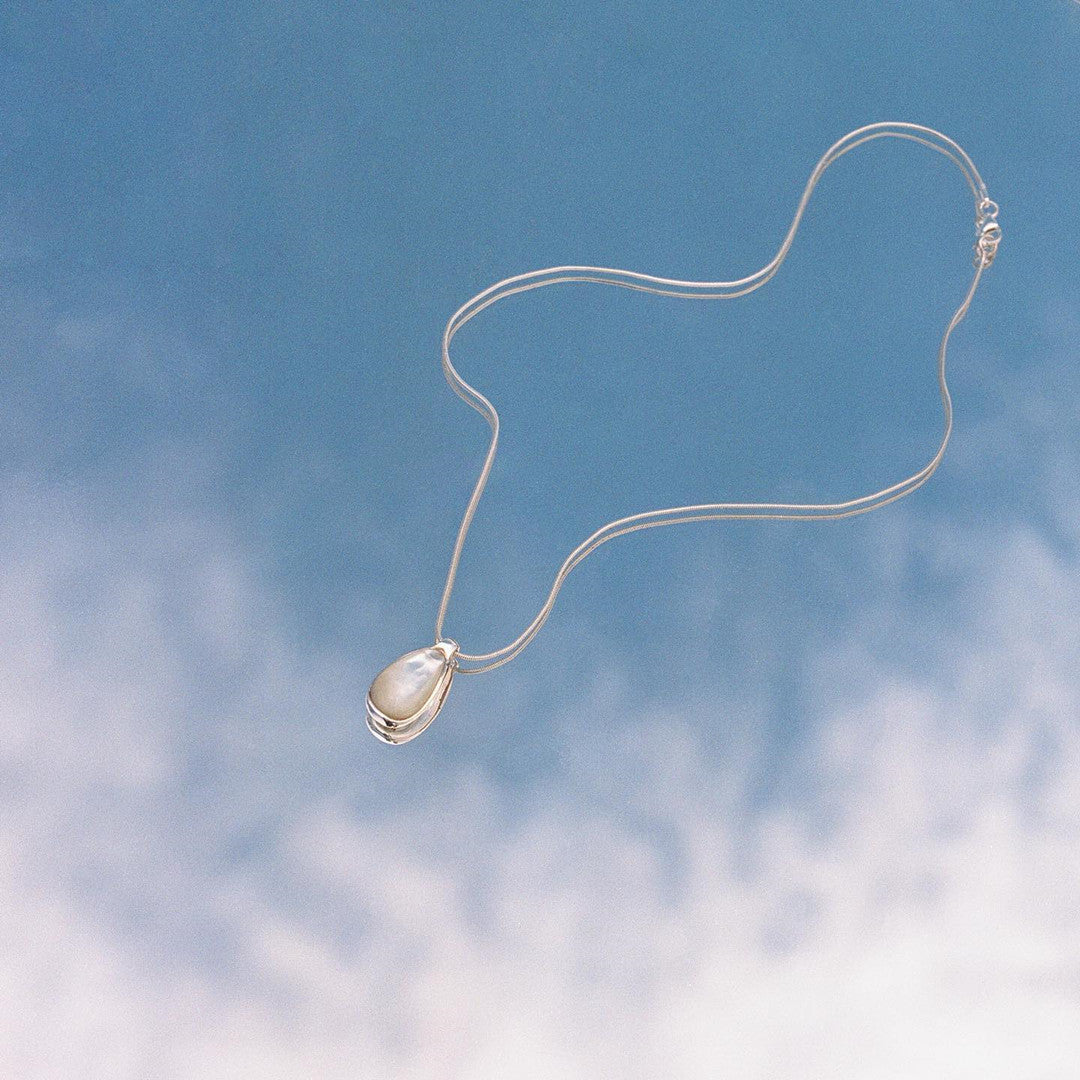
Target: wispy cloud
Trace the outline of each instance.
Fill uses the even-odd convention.
[[[870,613],[821,656],[810,700],[821,720],[792,767],[815,780],[752,803],[741,789],[739,759],[722,771],[703,753],[696,726],[675,710],[604,725],[613,735],[595,754],[579,750],[568,731],[558,770],[510,816],[498,783],[478,770],[401,779],[403,757],[366,744],[357,717],[360,686],[340,656],[310,654],[288,636],[271,595],[225,528],[194,520],[104,516],[80,499],[9,487],[0,579],[3,779],[0,1065],[7,1076],[81,1076],[715,1077],[1064,1077],[1080,1050],[1080,755],[1077,561],[1026,530],[941,540],[942,559],[964,543],[980,568],[937,666],[914,678],[889,661],[896,621]],[[611,711],[611,690],[579,704],[581,712]],[[353,743],[350,781],[334,757]]]

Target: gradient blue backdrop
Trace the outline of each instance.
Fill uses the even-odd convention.
[[[55,541],[88,505],[107,541],[99,564],[124,578],[128,522],[169,535],[178,514],[224,530],[272,611],[298,671],[338,665],[295,699],[235,700],[261,646],[227,652],[248,626],[208,639],[164,601],[159,626],[189,689],[174,746],[184,765],[167,785],[171,820],[229,820],[230,769],[262,776],[258,813],[190,840],[192,860],[251,870],[268,890],[280,837],[315,800],[339,800],[363,823],[412,805],[455,769],[484,776],[508,821],[541,805],[574,756],[601,765],[623,717],[687,717],[717,769],[749,732],[763,744],[744,764],[753,805],[810,799],[816,783],[797,751],[863,672],[849,659],[819,683],[820,660],[868,609],[906,613],[888,637],[892,671],[918,675],[955,636],[957,598],[977,586],[981,566],[962,541],[944,555],[914,546],[900,522],[976,537],[1013,525],[1072,558],[1076,545],[1046,481],[1048,460],[1075,451],[1078,256],[1077,159],[1080,5],[1064,1],[845,3],[622,4],[8,3],[0,17],[0,256],[3,271],[2,456],[10,530],[36,520]],[[452,540],[486,446],[486,427],[442,383],[437,348],[445,318],[473,293],[510,273],[573,261],[689,278],[734,278],[759,268],[775,251],[812,164],[845,131],[876,120],[912,120],[941,129],[970,151],[1000,206],[1005,243],[950,354],[958,429],[942,471],[907,504],[852,521],[817,526],[701,525],[637,535],[602,549],[573,575],[542,635],[511,668],[457,683],[444,717],[407,751],[387,751],[362,730],[365,683],[391,657],[429,641]],[[909,144],[877,142],[843,159],[819,186],[788,262],[771,285],[740,302],[695,304],[594,287],[561,287],[512,299],[470,324],[454,344],[459,370],[501,408],[504,442],[466,551],[446,630],[472,653],[514,638],[538,607],[564,554],[603,521],[635,510],[697,500],[846,499],[899,480],[926,462],[941,428],[933,365],[938,336],[969,282],[973,208],[961,176],[946,160]],[[157,955],[206,955],[227,966],[230,947],[193,914],[154,920],[144,898],[117,899],[115,869],[61,853],[41,865],[118,934]],[[45,569],[59,591],[60,654],[91,648],[100,616],[96,578]],[[653,840],[678,880],[679,847],[658,825]],[[207,540],[197,531],[167,539],[188,556]],[[614,806],[641,778],[616,768]],[[216,753],[225,723],[241,760]]]

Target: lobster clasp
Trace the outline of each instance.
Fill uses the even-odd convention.
[[[985,269],[992,265],[1002,238],[1002,231],[997,219],[999,208],[995,201],[984,197],[977,206],[976,227],[977,235],[974,247],[974,264]]]

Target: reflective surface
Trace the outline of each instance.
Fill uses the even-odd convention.
[[[368,728],[379,738],[388,743],[397,744],[409,741],[425,729],[439,712],[451,685],[455,668],[453,661],[458,648],[454,642],[443,640],[432,646],[407,653],[390,664],[375,678],[368,692],[366,706]]]

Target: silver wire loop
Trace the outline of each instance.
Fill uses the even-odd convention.
[[[598,283],[662,295],[692,299],[732,299],[759,289],[775,275],[790,249],[813,190],[828,167],[856,147],[879,138],[898,138],[918,143],[947,157],[960,169],[974,196],[977,232],[973,279],[946,327],[937,350],[937,376],[945,423],[940,444],[926,466],[907,478],[872,494],[836,503],[803,504],[781,503],[713,503],[652,510],[611,521],[594,532],[569,554],[559,568],[543,605],[522,633],[510,644],[486,654],[455,653],[455,666],[463,675],[489,671],[510,661],[526,647],[547,620],[564,581],[576,566],[601,544],[639,530],[682,523],[721,520],[832,520],[869,512],[912,493],[934,474],[944,455],[953,427],[952,403],[944,372],[949,335],[966,315],[984,271],[993,263],[1001,237],[997,207],[970,157],[957,143],[934,129],[911,123],[887,122],[868,125],[847,134],[826,151],[812,171],[795,210],[794,217],[775,256],[757,272],[733,281],[700,282],[667,278],[637,272],[593,266],[559,266],[516,275],[492,285],[469,300],[448,321],[442,338],[442,367],[452,390],[487,420],[492,432],[489,447],[457,534],[436,621],[435,640],[443,640],[443,626],[465,541],[490,473],[498,446],[499,417],[491,402],[462,378],[450,360],[449,347],[454,336],[468,321],[502,298],[559,283]]]

